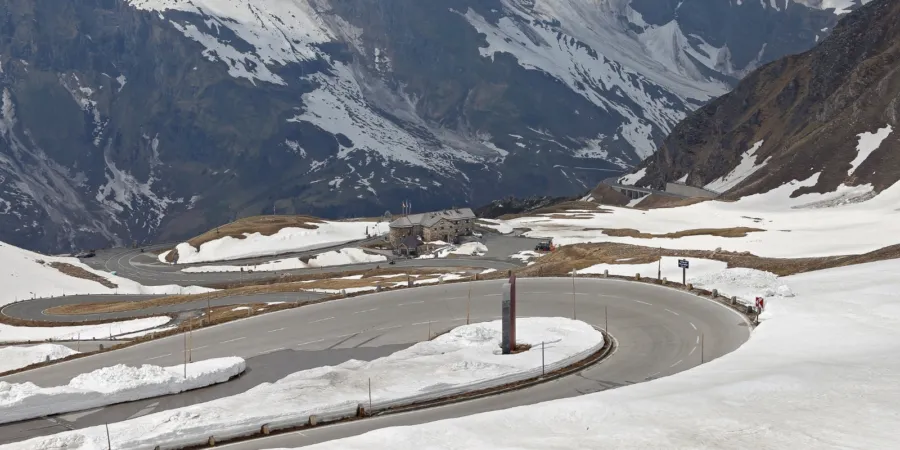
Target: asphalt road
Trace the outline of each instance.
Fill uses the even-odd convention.
[[[95,257],[82,259],[82,262],[96,269],[111,272],[149,286],[172,284],[204,286],[228,282],[269,279],[282,275],[325,273],[338,271],[367,270],[377,266],[398,268],[443,267],[455,267],[464,266],[502,270],[519,267],[521,264],[514,260],[509,260],[509,256],[523,250],[532,250],[538,241],[533,239],[512,237],[495,234],[486,234],[483,239],[489,250],[485,257],[454,257],[442,259],[397,259],[395,265],[389,266],[387,262],[329,267],[246,273],[237,272],[211,273],[185,273],[180,270],[189,267],[207,265],[237,265],[256,264],[273,260],[315,255],[324,252],[359,245],[370,240],[359,241],[308,251],[230,261],[183,265],[172,265],[159,262],[157,255],[148,252],[156,247],[146,247],[143,253],[138,249],[118,249],[100,250]],[[164,249],[169,246],[156,246]]]
[[[312,429],[233,445],[236,449],[295,447],[358,434],[374,428],[413,424],[585,394],[670,375],[733,351],[749,338],[749,325],[740,315],[721,305],[677,290],[651,285],[604,279],[577,279],[574,297],[571,279],[520,279],[518,316],[570,316],[604,328],[608,321],[609,331],[618,341],[618,351],[602,363],[571,376],[522,391],[434,409]],[[442,285],[373,294],[317,304],[259,316],[195,331],[190,342],[194,360],[235,355],[250,359],[260,355],[275,354],[279,363],[292,364],[315,351],[325,355],[345,349],[396,348],[425,340],[430,332],[442,331],[465,323],[470,286],[472,292],[470,307],[472,322],[499,318],[502,280]],[[173,365],[183,363],[184,337],[175,336],[2,378],[7,382],[30,381],[41,386],[64,384],[75,375],[119,363]],[[64,428],[72,429],[130,417],[132,411],[107,409],[46,419],[46,426],[57,426],[62,419]],[[38,420],[26,427],[16,424],[0,427],[0,441],[20,440],[46,433]],[[159,401],[152,411],[191,404],[192,395],[182,395],[170,402]],[[264,295],[254,301],[270,301]],[[228,394],[224,392],[198,401]],[[701,354],[701,333],[705,343]]]

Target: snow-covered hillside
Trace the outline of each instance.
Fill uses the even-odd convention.
[[[639,163],[684,115],[725,91],[748,70],[785,54],[807,50],[835,24],[836,14],[795,4],[786,10],[781,2],[686,0],[675,5],[664,0],[459,0],[454,2],[294,0],[126,0],[118,3],[80,4],[65,10],[16,0],[10,14],[34,15],[35,21],[14,21],[0,40],[0,240],[51,253],[188,236],[243,215],[272,211],[329,217],[376,216],[411,200],[419,211],[465,204],[487,204],[500,192],[511,195],[571,196]],[[55,23],[71,23],[80,36],[75,40]],[[27,53],[17,47],[24,37],[34,45]],[[36,93],[53,91],[49,100]]]
[[[0,286],[4,286],[0,294],[0,306],[19,300],[41,297],[53,297],[66,295],[87,294],[184,294],[208,292],[212,289],[194,286],[184,287],[176,285],[144,286],[134,281],[91,268],[75,258],[65,257],[51,257],[28,251],[0,242]],[[68,275],[50,265],[62,264],[81,270],[83,274],[99,278],[116,287],[109,287],[90,279]]]
[[[252,257],[276,255],[294,252],[307,251],[344,244],[352,241],[363,240],[370,236],[378,236],[388,232],[388,223],[363,221],[335,222],[326,221],[322,223],[310,224],[310,228],[286,227],[271,235],[266,235],[259,233],[246,233],[240,238],[228,236],[204,242],[197,249],[188,242],[177,244],[177,263],[184,264],[231,260]],[[276,270],[271,268],[259,270]],[[329,257],[325,256],[323,262]],[[335,265],[326,263],[323,265]]]

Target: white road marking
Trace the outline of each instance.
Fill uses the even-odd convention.
[[[208,345],[204,345],[204,346],[197,347],[193,347],[192,350],[197,350],[202,349],[208,347]]]
[[[426,321],[422,322],[414,323],[411,325],[420,325],[433,323],[435,321]]]
[[[670,367],[674,367],[682,362],[684,360],[678,360],[678,361],[671,365]]]
[[[638,300],[634,300],[635,302],[650,306],[654,306],[650,303]]]
[[[239,337],[241,338],[237,338],[220,342],[222,344],[233,342],[241,340],[246,339],[246,337]]]
[[[146,415],[152,412],[159,404],[159,402],[155,402],[155,403],[150,404],[131,416],[127,419],[132,419]]]
[[[670,310],[666,308],[665,310],[677,316],[680,315],[677,312]]]
[[[334,319],[336,317],[329,317],[327,318],[321,319],[309,322],[310,324],[315,323],[317,323],[325,321]]]
[[[403,303],[397,305],[398,307],[403,306],[411,305],[416,304],[421,304],[425,302],[423,301],[419,301],[415,302]]]
[[[689,354],[690,357],[695,351],[697,347],[695,345],[695,348],[694,346]]]
[[[697,330],[697,328],[691,321],[690,324],[693,328],[695,330]]]
[[[486,294],[482,296],[489,297],[498,296],[502,296],[502,294]]]
[[[147,358],[146,361],[147,361],[164,358],[165,357],[171,356],[171,353],[163,355],[162,355],[150,358]]]
[[[699,344],[700,337],[698,335],[696,338],[696,342],[694,343]]]
[[[310,344],[321,342],[325,340],[326,339],[317,339],[319,340],[310,341],[298,344],[295,346],[301,347],[299,346],[304,346]]]
[[[358,314],[370,312],[378,310],[378,308],[374,308],[372,309],[366,310],[354,312],[353,314]]]
[[[379,328],[372,331],[381,331],[393,329],[402,327],[402,325],[395,325],[397,326],[394,326]]]
[[[277,329],[269,330],[268,333],[271,333],[280,331],[286,329],[284,328],[279,328]]]
[[[280,348],[273,349],[266,352],[267,353],[271,353],[283,350],[286,349],[283,347],[278,347]]]
[[[78,420],[88,415],[95,413],[104,409],[105,408],[101,408],[91,409],[93,410],[84,411],[63,415],[58,417],[68,422],[73,422]]]

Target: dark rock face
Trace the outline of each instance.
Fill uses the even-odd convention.
[[[844,17],[829,38],[809,52],[780,59],[763,67],[746,77],[735,90],[695,112],[677,126],[655,155],[642,164],[645,176],[636,184],[657,187],[686,176],[687,184],[703,186],[734,170],[741,162],[746,151],[759,141],[763,141],[751,161],[765,166],[725,192],[728,199],[767,191],[795,180],[807,181],[806,186],[794,190],[793,196],[811,192],[832,192],[840,186],[860,186],[869,184],[878,192],[896,183],[900,177],[900,136],[897,132],[900,101],[900,3],[886,0],[872,2]],[[877,140],[881,144],[863,161],[854,161],[860,154],[861,140]]]
[[[685,115],[728,89],[747,71],[775,57],[809,48],[837,21],[832,13],[789,3],[778,10],[749,0],[738,6],[714,0],[621,0],[550,2],[523,0],[308,0],[295,2],[235,0],[160,1],[156,0],[0,0],[0,241],[49,252],[182,238],[238,217],[263,213],[301,213],[333,218],[382,214],[410,200],[415,211],[486,202],[506,196],[572,196],[642,161]]]

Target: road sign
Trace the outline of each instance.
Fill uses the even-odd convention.
[[[679,259],[678,262],[678,267],[681,268],[685,269],[689,268],[689,261],[685,259]]]
[[[755,302],[757,311],[761,312],[762,311],[764,310],[765,305],[765,301],[763,297],[756,297],[756,301]]]

